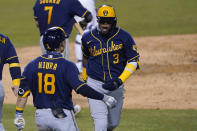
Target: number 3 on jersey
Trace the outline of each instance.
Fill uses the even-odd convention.
[[[44,87],[44,93],[47,94],[54,94],[55,92],[55,78],[54,74],[45,74],[43,78],[43,73],[39,72],[38,73],[38,92],[41,93],[42,93],[43,89],[41,88]],[[44,83],[44,86],[41,84]],[[50,82],[49,80],[50,78]]]
[[[52,13],[53,9],[53,6],[45,6],[44,9],[46,11],[48,11],[48,24],[50,24],[51,20]]]

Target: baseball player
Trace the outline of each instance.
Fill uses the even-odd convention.
[[[91,21],[88,23],[84,20],[85,19],[77,16],[75,16],[76,21],[80,24],[80,25],[84,31],[85,32],[90,30],[95,27],[96,27],[97,23],[96,18],[96,0],[79,0],[81,4],[91,12],[92,16],[93,16]],[[80,73],[82,72],[82,58],[83,54],[81,48],[81,41],[82,35],[79,33],[77,33],[75,40],[75,52],[76,58],[77,60],[76,65]]]
[[[65,44],[65,40],[67,36],[64,31],[61,27],[52,27],[47,30],[43,35],[43,42],[46,49],[47,53],[43,55],[38,57],[32,61],[26,66],[22,75],[21,82],[18,93],[18,98],[16,104],[16,110],[14,123],[19,131],[25,127],[25,121],[22,114],[29,94],[32,93],[33,97],[33,101],[34,105],[37,109],[35,114],[36,118],[36,123],[38,131],[79,131],[75,119],[73,110],[72,93],[72,88],[78,93],[86,97],[103,101],[108,107],[112,108],[116,104],[116,100],[112,97],[107,95],[102,94],[89,87],[80,77],[78,69],[74,63],[63,58],[61,54],[64,50]]]
[[[68,35],[69,36],[72,30],[72,29],[74,22],[74,17],[75,15],[81,17],[83,17],[87,23],[91,21],[92,17],[91,13],[81,5],[81,3],[77,0],[37,0],[35,4],[33,9],[34,11],[34,17],[36,24],[39,29],[41,38],[40,39],[40,44],[42,51],[43,54],[47,53],[46,52],[45,48],[44,48],[42,40],[43,36],[43,34],[45,31],[47,29],[54,26],[59,26],[63,28]],[[64,51],[62,55],[63,55],[64,58],[68,59],[69,55],[69,50],[68,37],[66,40],[66,44],[67,43]]]
[[[93,117],[94,123],[94,131],[112,131],[116,127],[117,127],[120,121],[120,117],[122,109],[124,94],[123,84],[131,75],[133,73],[139,68],[139,54],[134,41],[128,32],[116,26],[117,20],[115,12],[113,7],[109,5],[102,5],[97,12],[97,19],[98,23],[98,27],[89,32],[85,33],[82,37],[82,49],[84,57],[84,61],[87,60],[86,68],[88,77],[87,80],[87,84],[91,87],[97,91],[101,93],[107,94],[114,97],[117,101],[116,107],[110,110],[102,101],[89,98],[89,104],[91,112],[91,116]],[[86,78],[84,69],[82,73],[85,79]]]
[[[10,72],[12,79],[13,86],[12,89],[15,95],[17,95],[18,87],[20,83],[21,71],[19,62],[17,54],[15,49],[13,45],[7,36],[0,34],[0,131],[4,131],[4,129],[1,121],[2,117],[2,109],[4,98],[4,88],[2,82],[2,73],[4,64],[8,63],[9,65]]]

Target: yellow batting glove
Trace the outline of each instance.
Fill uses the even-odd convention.
[[[82,72],[82,76],[83,80],[85,80],[86,81],[88,77],[86,70],[85,66],[84,68],[83,66]]]

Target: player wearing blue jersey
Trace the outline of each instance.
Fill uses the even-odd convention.
[[[20,83],[21,71],[19,62],[17,54],[15,49],[13,45],[7,36],[5,36],[2,34],[0,34],[0,131],[4,131],[4,129],[1,121],[2,117],[2,109],[4,98],[4,90],[2,82],[2,75],[4,64],[8,63],[9,65],[10,72],[12,79],[13,85],[12,89],[15,95],[17,95],[18,87]]]
[[[77,0],[37,0],[35,4],[33,9],[34,11],[34,16],[38,29],[39,27],[41,37],[40,42],[41,48],[44,55],[46,52],[45,48],[44,48],[42,40],[42,36],[46,29],[47,29],[54,26],[59,26],[63,28],[65,30],[66,34],[70,35],[71,32],[73,27],[74,21],[74,16],[84,17],[86,22],[90,22],[92,18],[92,16],[90,12],[82,6],[80,2]],[[67,42],[65,50],[62,56],[68,59],[69,52],[68,47],[68,39],[65,41]]]
[[[22,115],[28,96],[31,92],[33,96],[33,103],[36,108],[36,124],[39,131],[50,131],[54,130],[59,131],[78,131],[78,129],[73,112],[72,93],[73,88],[77,93],[82,95],[93,99],[102,100],[107,106],[111,107],[115,106],[116,102],[114,98],[110,96],[104,95],[94,90],[87,85],[80,77],[79,72],[75,64],[63,58],[60,53],[64,50],[65,44],[66,35],[64,31],[61,27],[52,27],[47,30],[44,34],[43,39],[44,45],[48,53],[38,57],[32,61],[26,66],[22,75],[21,83],[19,89],[18,93],[18,97],[16,105],[15,124],[18,130],[24,128],[25,124],[24,119]]]
[[[89,103],[91,112],[94,122],[94,131],[112,131],[116,127],[117,127],[120,121],[120,117],[122,109],[124,94],[123,83],[129,78],[131,74],[135,72],[138,67],[139,69],[139,54],[134,41],[128,32],[116,26],[117,20],[115,12],[113,7],[109,5],[102,5],[97,12],[97,18],[98,24],[97,28],[96,28],[91,31],[84,34],[82,38],[82,48],[84,57],[87,61],[86,68],[88,77],[87,80],[87,84],[94,89],[101,93],[104,93],[114,97],[117,101],[116,107],[110,110],[102,101],[89,98]],[[84,71],[82,73],[85,80],[87,76]]]

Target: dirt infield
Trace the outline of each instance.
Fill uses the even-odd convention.
[[[141,70],[137,71],[130,79],[126,81],[125,92],[125,97],[124,108],[140,108],[163,109],[197,109],[197,34],[192,35],[180,35],[170,36],[148,37],[142,37],[134,38],[136,42],[140,52]],[[23,70],[25,65],[30,61],[37,56],[41,54],[40,46],[35,47],[23,48],[17,49],[22,69]],[[11,90],[11,78],[9,72],[8,65],[4,66],[3,78],[3,82],[6,96],[5,97],[5,103],[15,103],[16,99]],[[87,99],[73,93],[73,97],[74,101],[84,107],[88,106]],[[70,59],[75,62],[74,46],[73,42],[70,45]],[[32,104],[31,97],[27,103]]]

